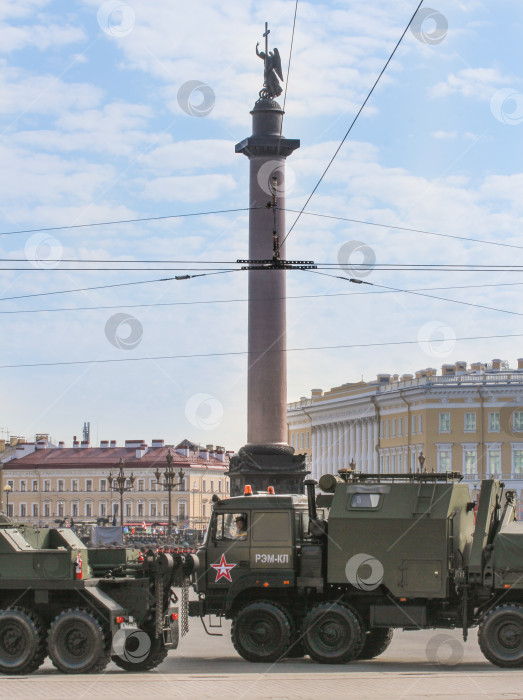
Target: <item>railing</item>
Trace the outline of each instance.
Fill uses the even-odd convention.
[[[517,372],[500,372],[496,373],[476,374],[451,375],[447,376],[429,376],[394,382],[390,384],[378,385],[377,393],[396,391],[394,390],[437,384],[450,385],[468,385],[511,384],[523,385],[523,373]]]

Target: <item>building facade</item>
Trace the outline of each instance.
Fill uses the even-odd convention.
[[[438,472],[457,471],[474,487],[479,488],[479,480],[492,477],[504,479],[507,487],[515,489],[521,499],[523,484],[523,359],[518,360],[518,369],[511,369],[497,358],[488,364],[476,363],[467,368],[466,361],[443,366],[440,375],[432,368],[403,376],[380,374],[375,381],[341,385],[325,392],[319,389],[313,390],[311,397],[288,405],[289,444],[306,453],[312,478],[318,479],[323,473],[334,473],[354,461],[357,470],[386,474],[413,472],[420,469],[419,457],[423,453],[425,470]]]
[[[150,446],[141,440],[126,440],[124,446],[117,446],[116,441],[102,441],[99,448],[90,447],[87,443],[74,442],[72,448],[66,448],[62,442],[57,447],[44,439],[34,443],[22,443],[18,445],[14,457],[3,464],[3,506],[13,519],[42,525],[53,524],[56,519],[72,518],[79,520],[95,520],[99,518],[120,519],[120,494],[110,488],[109,474],[116,475],[122,458],[126,476],[134,478],[133,488],[123,494],[124,523],[168,523],[168,491],[162,486],[169,450],[172,455],[176,478],[176,486],[171,495],[172,521],[179,527],[205,528],[211,509],[213,492],[225,497],[229,491],[229,481],[225,474],[231,452],[209,445],[204,448],[185,441],[176,447],[165,445],[163,440],[153,440]],[[161,472],[159,484],[156,475],[157,470]],[[180,471],[183,476],[179,487]]]

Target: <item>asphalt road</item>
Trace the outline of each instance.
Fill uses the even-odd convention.
[[[421,699],[475,700],[479,698],[506,699],[523,699],[523,670],[499,669],[485,660],[479,649],[474,630],[466,644],[462,642],[460,633],[443,631],[396,632],[392,644],[382,656],[375,660],[338,666],[315,665],[308,657],[269,665],[248,663],[237,655],[232,645],[227,624],[222,637],[210,637],[205,634],[199,621],[191,619],[190,635],[182,639],[178,650],[170,653],[166,661],[155,671],[145,674],[126,673],[111,663],[104,674],[96,676],[68,676],[57,673],[48,660],[36,674],[26,677],[0,677],[0,698],[31,700],[57,699],[76,700],[87,698],[102,700],[118,698],[148,700],[156,697],[195,700],[200,698],[251,699],[257,698],[274,699],[309,698],[334,700],[350,698]]]

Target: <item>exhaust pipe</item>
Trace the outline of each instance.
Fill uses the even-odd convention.
[[[304,485],[306,488],[307,493],[308,505],[309,516],[311,520],[317,520],[317,514],[315,498],[315,486],[317,485],[317,481],[313,479],[308,479],[304,481]]]

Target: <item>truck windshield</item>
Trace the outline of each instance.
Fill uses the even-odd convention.
[[[370,493],[356,493],[352,496],[350,504],[352,508],[377,508],[379,504],[380,494]]]

